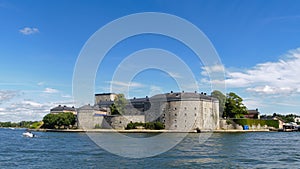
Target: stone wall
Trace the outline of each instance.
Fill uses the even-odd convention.
[[[96,127],[96,125],[98,126],[102,126],[103,117],[105,116],[99,115],[95,115],[95,111],[91,108],[93,107],[87,107],[87,106],[84,108],[78,109],[77,117],[78,125],[79,128],[87,129],[91,129]]]
[[[134,115],[114,116],[108,115],[96,114],[97,111],[94,111],[92,106],[87,105],[78,109],[78,117],[77,115],[78,121],[78,127],[84,129],[88,129],[101,128],[108,129],[112,128],[117,129],[125,129],[128,123],[133,122],[140,122],[145,123],[145,116],[143,115]]]
[[[231,120],[227,122],[227,120],[220,120],[219,124],[219,128],[225,130],[231,130],[235,129],[239,130],[243,130],[243,126],[240,125],[235,123]]]
[[[145,123],[145,116],[143,115],[126,115],[122,116],[105,116],[104,119],[106,122],[107,123],[103,123],[102,127],[105,128],[109,128],[120,129],[124,129],[126,128],[128,123],[133,123],[138,122]]]

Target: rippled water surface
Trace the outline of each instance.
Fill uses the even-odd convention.
[[[142,159],[133,159],[121,157],[111,154],[100,148],[90,140],[88,136],[83,133],[69,133],[35,132],[38,138],[25,138],[21,136],[25,129],[0,129],[0,168],[300,168],[300,132],[290,133],[271,132],[257,133],[226,133],[214,134],[203,144],[199,144],[199,134],[190,134],[178,145],[169,151],[154,157]],[[148,137],[152,134],[138,134],[139,137]],[[137,134],[128,134],[136,137]]]

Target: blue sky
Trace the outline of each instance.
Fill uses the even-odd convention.
[[[262,114],[283,113],[294,113],[299,114],[300,88],[300,47],[300,2],[291,0],[280,0],[266,1],[262,0],[244,1],[223,1],[219,0],[201,1],[177,1],[148,0],[144,1],[133,0],[113,1],[76,1],[56,0],[52,1],[12,0],[0,0],[0,78],[0,121],[40,120],[48,112],[50,108],[59,104],[72,105],[72,85],[73,71],[78,56],[84,44],[96,31],[106,24],[116,19],[130,14],[144,12],[160,12],[172,14],[185,19],[192,23],[205,33],[216,49],[225,69],[226,92],[232,91],[243,97],[246,105],[250,109],[259,108]],[[167,37],[152,35],[143,35],[127,39],[116,45],[107,55],[98,70],[95,86],[95,93],[107,92],[111,83],[111,76],[118,65],[125,57],[138,50],[149,48],[161,48],[172,52],[179,56],[191,68],[202,91],[209,93],[211,89],[209,81],[205,74],[205,67],[196,57],[190,49],[177,41]],[[172,78],[159,70],[149,70],[136,75],[130,87],[130,97],[139,97],[178,89]],[[115,85],[122,87],[127,85],[117,81]]]

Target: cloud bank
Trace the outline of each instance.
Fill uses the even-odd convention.
[[[298,49],[288,51],[285,55],[282,56],[283,59],[281,59],[275,62],[271,62],[261,63],[243,72],[235,71],[232,72],[228,71],[226,73],[227,77],[225,81],[228,88],[246,88],[246,91],[260,94],[273,95],[281,95],[300,94],[300,48],[296,48]]]

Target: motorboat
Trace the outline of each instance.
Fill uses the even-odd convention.
[[[34,133],[29,132],[24,132],[23,135],[25,137],[27,137],[32,138],[36,136],[33,134]]]

